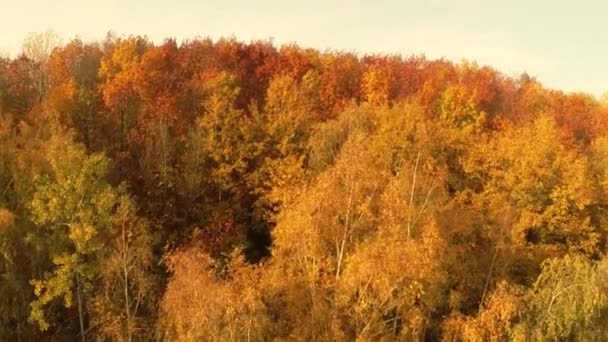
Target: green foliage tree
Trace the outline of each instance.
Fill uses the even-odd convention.
[[[536,281],[528,297],[522,323],[514,328],[513,333],[515,339],[565,340],[582,338],[598,319],[602,310],[608,303],[608,296],[599,286],[596,269],[593,264],[583,257],[575,255],[567,255],[562,258],[546,260],[543,264],[543,269]]]
[[[42,279],[33,280],[37,300],[32,303],[31,319],[38,324],[42,330],[48,329],[50,325],[44,314],[44,307],[56,299],[61,298],[68,307],[73,304],[75,288],[79,314],[80,328],[83,340],[85,319],[84,305],[85,297],[91,290],[91,282],[96,276],[96,264],[88,259],[103,246],[98,233],[109,225],[118,194],[103,178],[107,168],[107,161],[101,154],[88,157],[82,147],[57,140],[51,147],[47,157],[50,165],[50,174],[43,176],[37,180],[36,190],[30,206],[34,222],[42,228],[48,235],[51,257],[56,268]]]

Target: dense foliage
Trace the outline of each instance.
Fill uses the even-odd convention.
[[[322,52],[291,45],[275,47],[270,42],[198,39],[177,44],[173,39],[157,46],[144,37],[108,37],[103,42],[85,43],[77,39],[62,45],[49,33],[28,38],[20,58],[0,59],[0,341],[68,340],[165,341],[284,340],[443,340],[447,341],[608,340],[608,105],[587,95],[548,90],[530,76],[509,77],[487,66],[411,57]]]

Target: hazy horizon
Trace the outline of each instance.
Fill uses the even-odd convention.
[[[39,0],[26,0],[18,3],[12,2],[4,6],[11,15],[0,22],[0,28],[4,33],[0,43],[0,53],[14,56],[19,52],[22,41],[28,33],[53,30],[67,41],[77,36],[86,41],[103,39],[108,31],[126,35],[137,34],[145,35],[157,42],[167,38],[175,38],[179,41],[198,36],[216,38],[233,36],[240,40],[273,39],[275,44],[296,43],[303,47],[349,51],[361,53],[380,53],[410,55],[425,55],[430,59],[445,58],[458,62],[464,59],[491,66],[510,76],[526,72],[547,86],[566,91],[582,91],[598,96],[608,89],[608,69],[602,67],[603,60],[608,56],[608,50],[598,43],[595,35],[608,27],[601,17],[608,5],[597,2],[569,3],[558,6],[553,2],[543,0],[530,4],[520,0],[502,4],[470,0],[447,4],[436,0],[416,1],[379,1],[372,4],[362,1],[352,1],[347,4],[339,1],[312,1],[288,4],[277,1],[261,1],[255,3],[239,0],[198,2],[186,0],[169,2],[131,0],[98,2],[90,1],[61,0],[50,3]]]

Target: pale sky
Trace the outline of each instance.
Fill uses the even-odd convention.
[[[198,0],[0,0],[0,54],[16,55],[27,33],[52,29],[67,41],[77,35],[85,40],[102,39],[109,30],[122,34],[142,34],[160,42],[164,38],[173,37],[178,39],[209,36],[215,39],[224,36],[233,36],[241,40],[273,38],[276,44],[295,42],[304,47],[342,50],[363,53],[401,53],[407,55],[424,53],[429,58],[445,57],[458,62],[464,58],[492,66],[508,75],[514,75],[525,71],[536,77],[547,86],[570,91],[581,91],[599,95],[608,89],[608,2],[585,0],[416,0],[352,0],[348,1],[326,0],[293,1],[267,0]]]

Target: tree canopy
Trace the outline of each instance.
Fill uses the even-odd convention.
[[[0,59],[0,341],[114,340],[118,341],[331,340],[559,341],[608,339],[608,134],[608,108],[605,100],[547,88],[526,74],[512,78],[488,66],[413,56],[369,55],[307,49],[293,44],[275,47],[271,42],[200,38],[179,43],[171,38],[157,45],[145,37],[108,35],[104,41],[87,42],[77,39],[62,44],[52,32],[28,36],[21,56]]]

